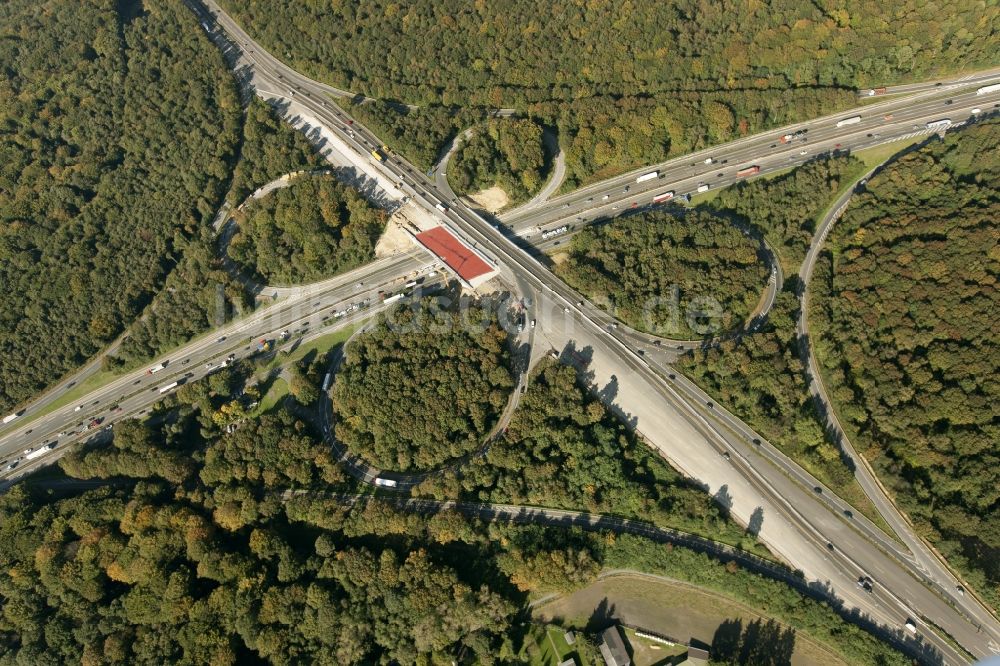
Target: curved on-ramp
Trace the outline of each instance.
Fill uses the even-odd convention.
[[[408,491],[429,478],[453,470],[457,470],[473,459],[485,455],[491,445],[504,434],[526,388],[528,368],[513,367],[516,380],[505,407],[477,450],[450,461],[435,469],[411,473],[381,470],[351,452],[336,439],[333,426],[334,416],[328,393],[324,392],[318,403],[315,419],[324,441],[329,445],[350,476],[369,485],[380,485],[386,489],[399,492]],[[363,326],[357,329],[351,337],[342,344],[330,360],[326,372],[334,378],[343,360],[347,347],[355,337],[366,330]],[[530,347],[532,338],[529,334],[528,350],[519,350],[525,358],[530,359]],[[391,486],[375,482],[380,479],[391,482]],[[517,336],[511,338],[511,345],[517,345]],[[333,390],[332,382],[328,390]]]
[[[566,166],[564,153],[556,142],[557,151],[553,161],[552,173],[542,189],[528,201],[497,216],[501,220],[510,215],[537,207],[544,203],[559,189],[565,177]],[[444,154],[431,171],[438,189],[453,201],[457,200],[458,196],[450,185],[447,175],[447,169],[451,159],[455,153],[461,146],[463,141],[468,140],[476,130],[476,127],[471,127],[458,134],[451,142]]]
[[[257,188],[233,209],[226,203],[219,210],[213,222],[213,227],[217,234],[220,256],[223,263],[223,268],[241,282],[250,293],[271,295],[275,298],[285,297],[301,289],[301,286],[266,285],[258,282],[244,271],[241,266],[228,257],[227,250],[230,241],[235,234],[237,225],[233,216],[233,211],[243,211],[250,202],[259,200],[274,191],[291,186],[295,180],[303,176],[335,175],[331,169],[314,169],[310,170],[299,170],[284,174]]]
[[[892,499],[865,457],[857,452],[839,418],[834,404],[828,394],[809,334],[808,316],[809,306],[809,285],[816,262],[831,229],[847,209],[853,196],[859,189],[860,185],[849,188],[837,199],[819,225],[799,272],[800,286],[800,307],[796,328],[802,359],[807,369],[806,376],[808,388],[845,454],[854,464],[855,477],[865,494],[882,517],[910,551],[917,566],[926,578],[925,582],[980,625],[998,625],[991,609],[972,594],[966,595],[959,592],[960,579],[947,562],[933,546],[918,536],[911,522]],[[859,178],[859,182],[864,183],[894,159],[894,155]],[[972,588],[962,581],[962,587],[971,592]],[[994,645],[994,651],[1000,650],[1000,645]]]

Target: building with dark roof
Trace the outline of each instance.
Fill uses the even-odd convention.
[[[631,661],[623,638],[616,624],[602,632],[600,636],[600,650],[606,666],[631,666]]]
[[[696,666],[700,664],[707,664],[710,656],[708,651],[701,648],[689,646],[685,661],[679,663],[684,664],[691,664],[692,666]]]

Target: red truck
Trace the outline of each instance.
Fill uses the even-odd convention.
[[[761,170],[759,166],[755,165],[738,170],[735,174],[737,178],[742,178],[758,174]]]

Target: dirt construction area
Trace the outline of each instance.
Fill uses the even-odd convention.
[[[719,594],[669,579],[638,574],[625,574],[606,577],[577,592],[554,599],[535,608],[532,614],[537,621],[575,627],[603,627],[616,620],[623,624],[633,626],[683,642],[692,639],[711,646],[717,632],[731,631],[738,626],[744,628],[756,620],[767,621],[767,617],[742,604]],[[847,665],[840,655],[800,631],[795,631],[790,661],[793,666],[832,665]],[[652,659],[652,663],[658,663],[654,653],[644,649],[635,651],[636,664],[641,654]]]
[[[495,186],[468,196],[480,208],[492,214],[496,213],[508,205],[509,199],[506,193],[499,187]]]
[[[408,251],[418,247],[414,240],[405,230],[415,234],[432,228],[440,224],[439,220],[425,210],[411,202],[401,207],[393,213],[387,224],[386,228],[376,245],[375,251],[376,257],[380,258]]]

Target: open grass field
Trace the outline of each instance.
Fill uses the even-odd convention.
[[[576,627],[605,626],[610,618],[685,642],[692,639],[711,646],[718,628],[726,622],[740,622],[744,628],[753,621],[770,619],[763,610],[752,608],[720,594],[661,577],[638,574],[623,574],[603,578],[581,590],[555,599],[534,609],[533,615],[536,621]],[[831,665],[848,665],[841,656],[801,631],[796,631],[791,659],[792,666]],[[648,649],[651,643],[645,643],[642,651],[633,649],[636,666],[661,663],[670,656],[667,646],[663,647],[662,657],[656,660],[656,650]]]

